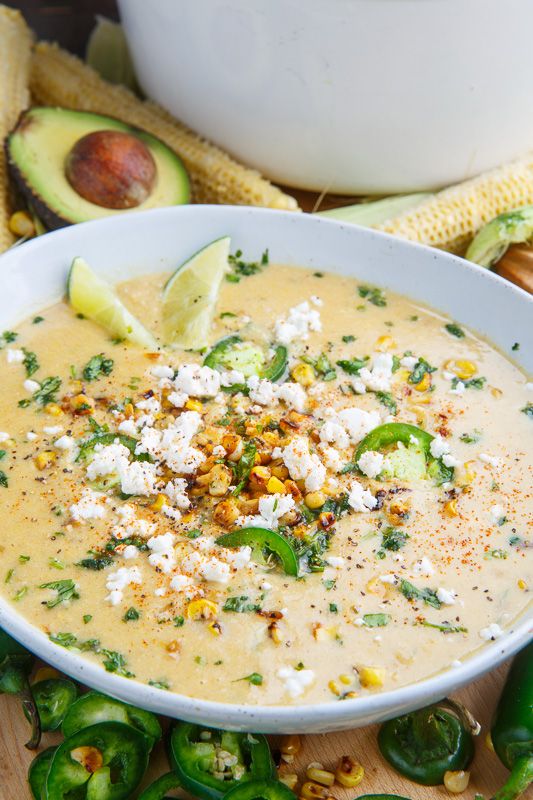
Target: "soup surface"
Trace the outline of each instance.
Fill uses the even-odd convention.
[[[531,586],[532,386],[510,361],[467,330],[401,297],[361,285],[354,279],[274,264],[222,287],[211,342],[239,334],[211,353],[211,367],[200,367],[205,354],[167,350],[153,354],[115,340],[93,322],[79,318],[64,301],[2,336],[3,385],[0,400],[1,479],[0,593],[57,644],[78,649],[108,670],[190,696],[232,703],[265,704],[324,702],[402,686],[453,667],[510,627],[527,605]],[[160,328],[162,275],[147,275],[119,286],[122,301],[154,332]],[[289,368],[274,383],[269,380],[282,358],[287,347]],[[240,531],[227,546],[215,540],[231,531]]]

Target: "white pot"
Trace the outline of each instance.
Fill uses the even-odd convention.
[[[63,296],[71,258],[81,255],[101,274],[112,280],[155,271],[172,270],[209,241],[227,234],[245,253],[260,254],[267,245],[272,260],[339,272],[400,292],[442,311],[493,341],[505,354],[514,355],[524,369],[533,371],[533,348],[524,348],[515,354],[511,349],[514,342],[530,340],[533,297],[492,273],[456,257],[366,229],[303,214],[239,207],[198,205],[176,207],[129,214],[65,228],[15,248],[0,257],[2,292],[0,300],[0,330],[8,329]],[[496,666],[528,641],[531,635],[531,617],[524,613],[499,640],[482,647],[459,666],[397,690],[315,705],[289,706],[251,706],[202,701],[149,686],[108,673],[102,667],[49,641],[47,635],[23,618],[14,606],[0,598],[0,626],[45,660],[85,684],[139,706],[169,716],[227,729],[270,732],[319,732],[348,729],[389,718],[439,699]]]
[[[351,193],[390,193],[434,188],[462,180],[525,153],[533,144],[533,0],[189,0],[119,0],[121,15],[141,84],[147,93],[185,123],[273,179],[297,187]]]

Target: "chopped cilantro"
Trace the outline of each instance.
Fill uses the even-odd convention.
[[[471,380],[463,380],[461,381],[458,377],[454,377],[451,382],[452,389],[455,389],[459,383],[462,383],[466,389],[475,389],[479,390],[482,389],[486,382],[486,377],[480,377],[469,379]]]
[[[18,333],[11,331],[4,331],[0,336],[0,349],[2,349],[8,344],[15,342],[18,337]]]
[[[252,441],[247,441],[244,447],[243,454],[237,463],[233,466],[234,476],[237,484],[232,493],[235,497],[239,495],[246,485],[252,469],[255,463],[256,449],[256,444]]]
[[[175,617],[174,616],[173,622],[175,627],[181,627],[185,624],[185,620],[183,615],[179,615]]]
[[[389,624],[390,618],[389,614],[381,613],[375,613],[373,614],[365,614],[362,619],[365,626],[373,628],[374,627],[383,627]]]
[[[340,360],[336,362],[338,366],[340,366],[342,370],[348,374],[357,376],[362,368],[365,367],[368,361],[368,357],[364,356],[366,357],[360,358],[355,358],[347,360]]]
[[[403,578],[400,583],[400,590],[406,599],[411,600],[422,600],[423,602],[436,608],[441,608],[441,603],[437,596],[436,592],[434,590],[427,588],[421,588],[416,587],[408,581]]]
[[[149,685],[156,688],[165,690],[169,690],[170,686],[170,685],[167,681],[163,680],[149,680]]]
[[[113,558],[110,556],[101,555],[94,558],[86,558],[76,563],[76,565],[85,569],[96,571],[100,571],[113,564]]]
[[[498,548],[490,551],[486,553],[484,557],[486,560],[493,559],[499,559],[504,560],[508,558],[508,553],[502,549]]]
[[[40,366],[35,353],[26,349],[27,348],[22,348],[24,355],[23,365],[24,365],[27,377],[29,377],[35,373],[39,368]]]
[[[439,623],[431,623],[425,620],[421,624],[426,627],[433,628],[438,630],[446,634],[450,633],[467,632],[466,628],[461,626],[453,625],[447,622]]]
[[[223,606],[223,611],[230,612],[244,613],[251,612],[256,612],[261,610],[261,605],[257,603],[252,602],[249,597],[245,595],[228,597]]]
[[[397,413],[397,404],[395,399],[393,395],[389,392],[381,391],[376,392],[376,396],[382,405],[383,405],[390,410],[391,414],[396,415]]]
[[[38,390],[32,395],[32,399],[39,405],[45,406],[56,401],[57,397],[57,393],[62,383],[60,378],[56,376],[52,376],[46,378],[42,381]],[[29,406],[29,401],[26,402]],[[19,404],[21,405],[22,400]]]
[[[332,613],[338,613],[338,605],[335,603],[329,603],[329,611]]]
[[[83,379],[89,382],[99,379],[103,375],[108,376],[114,368],[114,361],[101,353],[92,357],[85,366],[82,371]]]
[[[313,273],[313,276],[317,278],[322,278],[324,277],[324,273],[317,271]]]
[[[40,316],[33,317],[32,324],[38,324],[44,321],[44,317]]]
[[[125,622],[138,620],[140,617],[140,613],[135,607],[130,607],[125,613],[122,618]]]
[[[465,334],[461,327],[460,327],[455,323],[447,323],[444,327],[447,332],[451,335],[457,338],[464,338]]]
[[[56,597],[49,600],[45,603],[47,608],[51,609],[63,603],[80,597],[75,582],[71,579],[66,579],[64,580],[50,582],[39,585],[39,588],[55,590],[57,592]]]
[[[27,593],[28,592],[28,588],[27,586],[23,586],[22,588],[17,591],[13,597],[13,601],[18,601],[22,599]]]
[[[512,346],[512,351],[518,351],[520,348],[520,344],[519,342],[515,342]]]
[[[477,429],[473,429],[472,433],[464,433],[459,437],[462,442],[469,443],[478,443],[482,436],[482,432]]]
[[[233,318],[237,317],[237,314],[227,311],[229,312],[223,312],[219,315],[220,317],[220,319],[229,318]]]
[[[416,385],[420,383],[426,374],[432,373],[436,371],[436,367],[432,367],[424,358],[420,357],[419,358],[412,371],[408,377],[408,382]]]
[[[93,618],[92,615],[88,614],[84,615],[83,616],[83,620],[84,624],[88,624],[92,619]]]
[[[102,648],[100,651],[104,657],[103,661],[103,665],[106,670],[107,671],[115,673],[124,677],[131,678],[135,677],[133,673],[126,669],[126,660],[124,656],[118,652]]]
[[[358,292],[360,297],[367,300],[374,305],[378,307],[384,307],[388,304],[382,289],[365,285],[360,285],[358,288]]]
[[[342,341],[345,343],[349,343],[354,342],[356,338],[355,336],[350,334],[351,335],[343,335],[342,337]]]
[[[23,555],[21,554],[18,559],[20,563],[25,563],[29,561],[31,557],[27,555]]]
[[[235,253],[228,256],[228,262],[232,271],[226,275],[226,279],[230,282],[236,283],[240,282],[241,278],[253,275],[261,271],[269,262],[269,252],[266,248],[261,257],[260,261],[250,262],[242,260],[242,251],[238,249]]]
[[[336,375],[336,371],[325,353],[321,353],[317,359],[314,359],[308,356],[303,356],[302,361],[312,366],[317,376],[321,378],[323,381],[327,382],[335,379]]]
[[[409,536],[407,533],[399,529],[395,528],[389,526],[383,530],[381,547],[377,554],[378,558],[384,558],[386,554],[385,551],[397,552],[404,546]]]
[[[529,402],[526,406],[521,409],[521,412],[525,414],[529,418],[533,419],[533,404]]]
[[[62,570],[66,567],[65,563],[58,559],[54,557],[50,557],[48,562],[49,566],[56,569],[61,570]]]
[[[6,584],[8,584],[11,580],[14,574],[15,570],[12,568],[7,571],[6,576],[4,582]]]
[[[7,454],[5,450],[0,449],[0,460],[3,460]]]
[[[192,530],[184,531],[184,535],[188,538],[192,540],[199,538],[202,534],[202,531],[199,529],[190,529]]]
[[[335,586],[336,584],[336,580],[334,579],[323,579],[322,583],[327,591],[328,591],[332,590]]]
[[[258,686],[263,684],[263,676],[258,673],[254,672],[244,677],[236,680],[241,681],[248,681],[250,684]]]
[[[8,478],[6,474],[3,470],[0,470],[0,486],[4,488],[8,488],[9,483]]]

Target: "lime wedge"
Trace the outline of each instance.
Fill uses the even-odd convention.
[[[126,340],[153,351],[158,349],[158,343],[149,331],[129,312],[116,295],[111,286],[98,276],[82,258],[76,257],[73,262],[69,274],[67,284],[67,293],[69,301],[75,311],[94,321],[103,327],[114,337]]]
[[[228,268],[228,259],[230,243],[230,237],[223,237],[212,242],[196,253],[176,270],[165,285],[163,295],[163,311],[162,324],[165,343],[188,349],[200,349],[208,344],[208,336],[222,280]]]

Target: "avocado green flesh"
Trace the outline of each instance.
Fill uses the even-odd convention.
[[[189,180],[183,165],[178,156],[160,140],[150,134],[132,127],[114,118],[85,112],[43,107],[35,107],[25,113],[6,141],[7,158],[11,174],[27,201],[47,227],[53,229],[76,223],[153,208],[187,203],[190,197]],[[146,144],[155,162],[157,174],[155,185],[147,199],[133,209],[115,210],[101,207],[83,198],[72,187],[65,176],[65,163],[69,153],[78,140],[90,133],[101,130],[112,130],[133,134]]]

